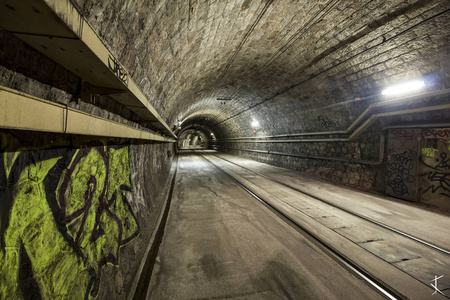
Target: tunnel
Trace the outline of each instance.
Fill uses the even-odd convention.
[[[0,0],[0,299],[426,299],[450,299],[450,0],[109,0]]]

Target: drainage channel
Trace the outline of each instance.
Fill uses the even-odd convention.
[[[176,166],[171,183],[166,204],[153,241],[147,255],[145,263],[138,281],[138,283],[133,295],[132,299],[135,300],[145,299],[147,294],[151,278],[159,249],[164,233],[165,227],[169,212],[177,173],[179,162],[178,157],[177,159]]]
[[[196,152],[202,158],[219,171],[228,177],[239,186],[265,206],[289,225],[302,233],[322,249],[322,250],[360,278],[370,286],[382,294],[388,299],[407,299],[405,296],[399,293],[389,286],[373,276],[355,264],[349,259],[337,251],[310,231],[296,223],[293,219],[280,211],[275,207],[238,181],[225,171],[213,163],[208,159],[202,155]]]

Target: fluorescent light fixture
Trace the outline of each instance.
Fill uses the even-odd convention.
[[[252,127],[256,127],[259,126],[259,122],[256,120],[254,120],[251,124]]]
[[[423,80],[411,80],[413,81],[409,81],[398,84],[387,88],[382,91],[382,95],[387,96],[401,96],[407,94],[411,94],[419,91],[425,87],[425,84]]]

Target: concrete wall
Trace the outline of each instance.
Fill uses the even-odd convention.
[[[123,139],[105,139],[81,136],[9,130],[0,130],[0,299],[127,299],[138,275],[140,265],[166,200],[173,161],[173,144],[155,144]],[[138,127],[129,111],[117,104],[110,105],[107,98],[96,105],[79,101],[80,79],[0,28],[0,84],[49,100],[66,104],[93,114]]]

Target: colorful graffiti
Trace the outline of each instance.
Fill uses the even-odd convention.
[[[119,249],[139,235],[139,227],[127,199],[132,191],[131,186],[128,146],[107,145],[101,141],[82,149],[62,149],[6,152],[0,154],[0,299],[92,299],[98,297],[103,269],[107,264],[119,265]],[[7,144],[3,138],[2,149]]]
[[[450,129],[426,129],[422,130],[422,138],[427,138],[431,137],[436,138],[450,138]]]
[[[421,169],[421,173],[419,174],[424,180],[422,196],[426,198],[428,192],[432,194],[438,194],[445,197],[450,197],[450,156],[447,152],[447,146],[449,141],[444,138],[437,139],[427,139],[426,142],[428,147],[431,145],[430,140],[437,149],[432,148],[436,154],[431,156],[428,152],[422,152],[422,156],[420,157]],[[439,132],[446,132],[442,130],[436,131],[439,135]],[[436,195],[432,198],[436,199]]]
[[[439,150],[431,147],[426,147],[428,148],[422,148],[422,155],[426,155],[425,156],[434,158],[436,152],[439,152]]]
[[[389,131],[389,139],[390,147],[395,150],[399,150],[402,151],[405,149],[416,149],[417,145],[417,140],[418,132],[417,130],[399,129],[394,129]]]

